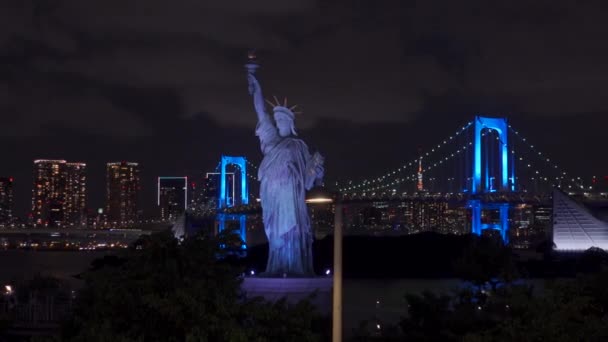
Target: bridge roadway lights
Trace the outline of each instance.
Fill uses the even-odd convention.
[[[509,203],[483,203],[479,200],[468,200],[468,206],[472,211],[472,233],[480,236],[485,229],[493,229],[499,231],[502,239],[505,244],[509,244],[509,238],[508,234],[509,224],[508,220],[509,214]],[[499,223],[482,223],[481,216],[482,210],[499,210]]]

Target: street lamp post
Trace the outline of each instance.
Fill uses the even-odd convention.
[[[332,320],[332,342],[342,342],[342,242],[343,238],[342,205],[339,195],[335,202],[334,231],[334,246],[333,267],[334,271],[333,276],[333,291]]]

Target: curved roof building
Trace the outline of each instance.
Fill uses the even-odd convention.
[[[559,190],[554,190],[553,195],[553,235],[554,249],[564,251],[581,251],[586,250],[592,247],[597,247],[608,251],[608,223],[602,221],[593,216],[590,211],[581,204],[572,199],[566,194]]]

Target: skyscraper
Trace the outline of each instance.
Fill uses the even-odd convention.
[[[65,160],[34,160],[34,178],[32,202],[32,216],[35,226],[41,226],[59,227],[64,225],[64,212],[65,190],[66,183]]]
[[[86,164],[82,163],[71,163],[69,162],[65,164],[66,180],[64,210],[65,211],[64,216],[66,224],[77,226],[86,226]]]
[[[161,220],[175,220],[187,209],[188,203],[188,177],[158,177],[157,194],[157,203],[159,207]]]
[[[196,175],[194,176],[188,176],[188,183],[188,208],[197,212],[200,211],[203,203],[204,178]]]
[[[70,163],[63,160],[34,160],[34,178],[32,202],[32,215],[33,223],[37,226],[59,227],[66,226],[82,226],[86,224],[85,218],[86,202],[86,163]]]
[[[106,213],[108,218],[109,224],[123,227],[132,226],[137,219],[138,209],[138,196],[140,187],[139,182],[139,167],[138,163],[130,162],[111,162],[107,164],[107,171],[106,176],[107,184]]]
[[[218,198],[220,194],[221,173],[215,172],[207,172],[204,184],[204,194],[206,206],[211,209],[217,208],[218,204]],[[235,181],[236,178],[234,173],[228,172],[226,175],[226,190],[225,197],[229,206],[234,206],[236,194],[235,193],[236,186]]]
[[[13,223],[13,177],[0,177],[0,226],[7,226]]]

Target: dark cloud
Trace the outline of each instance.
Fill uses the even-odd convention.
[[[171,115],[185,119],[203,110],[222,123],[251,124],[253,120],[245,93],[243,71],[241,67],[243,51],[251,47],[258,47],[263,62],[262,79],[268,91],[289,97],[307,107],[306,126],[322,117],[360,121],[406,121],[422,113],[436,97],[455,94],[465,97],[486,98],[515,104],[521,112],[576,114],[582,101],[588,110],[602,111],[607,109],[600,95],[608,74],[604,61],[608,52],[601,42],[607,31],[602,11],[594,7],[566,2],[530,3],[518,1],[500,5],[479,1],[463,2],[370,2],[260,1],[181,1],[168,5],[164,0],[126,2],[36,1],[15,2],[4,11],[2,21],[9,24],[0,41],[8,48],[26,44],[38,44],[38,53],[25,52],[31,72],[52,72],[76,74],[91,82],[141,88],[166,88],[181,98],[181,107],[172,109]],[[115,104],[103,104],[108,110]],[[111,101],[102,97],[96,101]]]
[[[477,114],[510,115],[533,132],[549,120],[557,132],[580,148],[587,146],[577,132],[568,138],[559,127],[572,127],[580,116],[594,129],[584,134],[590,141],[599,141],[607,117],[608,47],[603,41],[608,33],[605,10],[600,2],[542,1],[515,1],[500,3],[481,1],[358,1],[270,0],[182,1],[138,0],[134,1],[8,0],[0,8],[0,112],[3,123],[2,137],[9,144],[19,141],[27,158],[42,157],[56,150],[81,160],[135,158],[148,166],[149,175],[184,170],[177,167],[204,169],[223,152],[259,156],[253,131],[255,121],[242,65],[246,50],[257,47],[262,66],[259,73],[266,96],[284,96],[303,107],[305,114],[297,120],[302,134],[326,153],[329,177],[369,175],[415,154],[417,145],[431,144]],[[603,170],[608,166],[592,162],[579,166],[571,156],[570,166]],[[62,142],[40,148],[38,143],[63,134]],[[107,143],[109,153],[97,145],[99,139]],[[67,137],[79,137],[76,145]],[[362,155],[371,159],[362,165]]]

